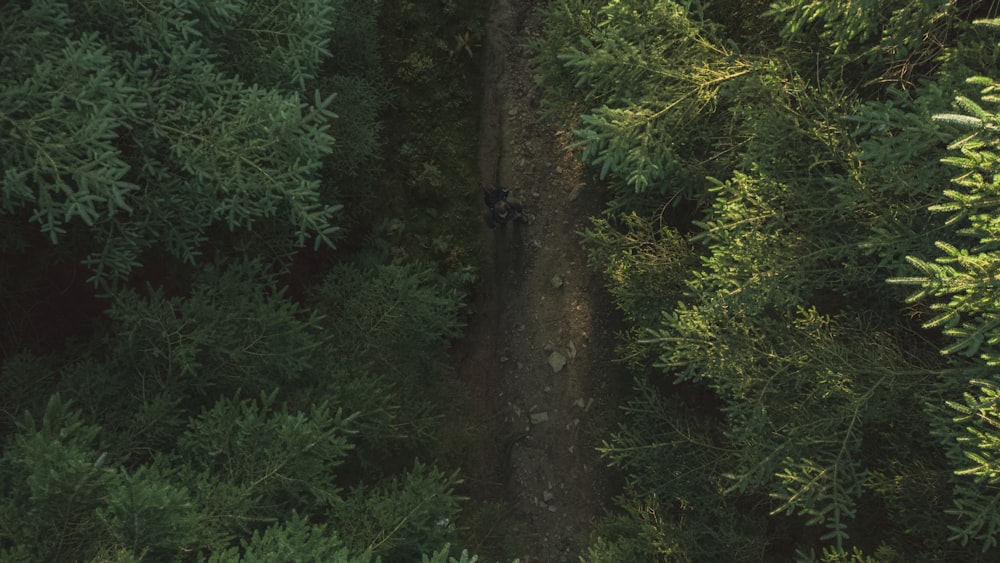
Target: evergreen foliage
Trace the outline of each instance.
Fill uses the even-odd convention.
[[[662,396],[647,378],[636,378],[635,395],[622,409],[626,416],[618,430],[602,443],[600,450],[612,467],[620,468],[628,478],[625,490],[616,502],[627,511],[606,520],[584,558],[588,562],[627,560],[651,561],[753,560],[763,549],[765,523],[761,514],[742,514],[730,509],[731,501],[720,494],[730,483],[723,475],[725,466],[732,462],[737,451],[729,448],[713,424],[697,419],[681,400]]]
[[[251,3],[218,2],[199,10],[195,3],[118,4],[94,1],[75,3],[15,1],[0,7],[0,17],[8,23],[0,40],[6,72],[0,90],[3,159],[2,212],[30,217],[53,242],[85,236],[95,282],[120,281],[143,262],[143,253],[155,248],[192,264],[201,253],[213,224],[239,231],[276,215],[294,227],[298,243],[332,244],[337,206],[320,202],[318,169],[331,150],[329,95],[301,95],[298,88],[320,63],[332,22],[328,2]],[[135,22],[109,34],[106,21]],[[245,76],[217,61],[233,61]]]
[[[439,363],[449,341],[460,334],[459,317],[462,295],[441,276],[427,268],[415,265],[370,263],[360,258],[357,263],[338,266],[317,286],[311,300],[314,308],[327,313],[321,322],[330,338],[328,352],[330,364],[339,366],[346,377],[336,376],[323,384],[330,396],[350,398],[361,410],[362,441],[375,451],[384,450],[390,443],[402,439],[415,444],[433,438],[437,419],[431,390],[434,386],[433,374],[441,372]]]
[[[558,57],[575,78],[574,86],[583,90],[585,100],[597,102],[592,110],[581,117],[584,126],[574,132],[584,150],[581,158],[599,168],[601,178],[611,177],[620,190],[653,191],[659,194],[693,196],[683,158],[691,154],[701,140],[698,132],[706,127],[708,116],[717,104],[720,91],[727,83],[754,71],[754,64],[718,41],[712,27],[700,25],[688,18],[686,9],[673,2],[610,2],[597,11],[593,28],[577,42],[559,52]],[[656,77],[653,81],[645,80],[646,75]]]
[[[845,64],[861,78],[873,82],[911,86],[916,76],[942,54],[943,48],[953,37],[955,30],[961,23],[959,11],[964,9],[966,16],[984,2],[972,2],[964,6],[953,0],[922,0],[915,2],[891,0],[868,0],[844,3],[833,3],[816,0],[783,0],[773,3],[768,14],[784,25],[781,31],[782,38],[791,41],[806,43],[806,38],[818,37],[818,41],[809,41],[805,49],[833,59],[827,68]]]
[[[535,43],[542,83],[551,97],[579,104],[581,157],[614,188],[606,213],[584,237],[593,267],[605,273],[610,292],[633,325],[621,350],[636,377],[635,396],[623,410],[623,422],[600,448],[609,464],[624,470],[627,484],[618,502],[623,512],[609,517],[584,559],[590,561],[645,560],[976,560],[992,550],[996,510],[992,466],[991,348],[1000,338],[993,334],[990,274],[993,141],[993,81],[966,78],[989,67],[997,51],[967,22],[992,10],[988,4],[778,1],[756,16],[779,24],[752,33],[729,19],[749,8],[732,2],[566,2],[545,9],[548,37]],[[959,189],[946,189],[951,173],[939,159],[957,128],[966,134],[951,146],[962,153],[944,162],[965,168]],[[920,322],[955,339],[942,358],[933,336],[916,332]],[[922,286],[908,305],[891,279]],[[937,242],[947,255],[934,261],[903,257],[924,255]],[[983,103],[973,102],[968,90],[985,87]],[[917,300],[934,297],[931,315]],[[942,210],[952,217],[944,226],[936,220]],[[960,111],[948,110],[954,90]],[[950,359],[961,352],[981,360]],[[922,270],[912,277],[906,260]]]
[[[650,220],[632,213],[622,216],[624,232],[619,231],[606,219],[593,219],[594,230],[587,230],[583,234],[588,246],[588,257],[592,267],[604,269],[605,275],[614,282],[610,289],[617,303],[632,322],[642,326],[651,326],[659,313],[648,308],[645,301],[650,295],[664,299],[664,306],[673,303],[672,297],[678,297],[682,288],[679,274],[693,265],[695,256],[681,235],[667,226],[656,227]]]
[[[997,464],[991,453],[997,444],[996,399],[994,368],[998,363],[996,347],[1000,341],[1000,333],[997,328],[1000,308],[995,293],[997,228],[996,209],[996,114],[968,97],[958,96],[954,102],[964,113],[943,113],[934,116],[936,121],[949,126],[962,136],[948,148],[959,153],[941,160],[962,172],[952,180],[957,187],[943,191],[946,200],[930,209],[947,215],[945,225],[959,227],[950,241],[940,240],[935,244],[941,253],[933,262],[912,256],[906,258],[922,275],[896,278],[890,281],[921,287],[907,299],[912,302],[929,299],[934,316],[924,323],[925,328],[940,329],[952,341],[941,349],[941,354],[974,358],[971,362],[956,360],[964,369],[962,379],[946,382],[948,391],[959,391],[967,380],[976,393],[964,390],[962,402],[952,399],[946,404],[959,413],[950,425],[941,420],[943,435],[949,446],[949,456],[956,467],[954,507],[948,512],[959,520],[950,528],[963,545],[970,540],[982,543],[984,552],[995,546],[1000,529],[999,492],[995,475]],[[988,77],[971,77],[968,82],[981,88],[982,104],[996,104],[997,83]]]
[[[926,327],[945,326],[945,333],[957,340],[942,351],[946,354],[960,352],[967,356],[980,356],[990,365],[995,365],[990,347],[998,342],[996,315],[997,306],[991,290],[996,269],[995,245],[998,239],[1000,222],[993,216],[995,192],[995,154],[997,117],[968,98],[959,96],[955,103],[969,114],[938,114],[935,119],[958,129],[965,135],[949,147],[962,152],[960,156],[946,157],[943,162],[961,168],[964,172],[953,181],[961,188],[943,191],[948,200],[930,209],[949,214],[945,224],[955,225],[969,223],[958,232],[973,245],[971,249],[961,249],[947,241],[939,241],[936,246],[945,254],[933,263],[912,257],[907,260],[925,275],[919,278],[899,279],[894,281],[921,285],[922,289],[910,297],[911,302],[927,296],[950,298],[947,303],[939,302],[931,306],[940,313],[925,323]],[[982,93],[984,101],[997,101],[992,94],[996,86],[989,78],[970,78],[971,83],[985,86]],[[986,348],[980,351],[985,342]]]
[[[195,471],[213,475],[235,485],[258,506],[266,507],[266,514],[280,515],[292,507],[311,512],[333,502],[338,491],[330,481],[336,467],[341,464],[350,447],[346,436],[350,431],[349,422],[340,411],[332,413],[326,404],[313,405],[309,413],[290,413],[286,408],[272,413],[272,404],[277,396],[275,392],[255,400],[220,399],[213,407],[189,422],[187,431],[177,440],[177,454],[192,461],[191,466]]]
[[[180,555],[177,550],[198,545],[206,539],[206,532],[211,523],[202,515],[197,513],[191,492],[185,487],[175,483],[157,467],[143,466],[130,474],[124,471],[117,472],[118,483],[111,487],[102,506],[96,510],[96,515],[108,533],[110,545],[122,546],[122,550],[128,555],[153,559],[167,559]]]
[[[428,553],[449,541],[455,530],[453,522],[458,513],[457,498],[452,489],[459,482],[456,475],[447,475],[418,461],[403,477],[390,479],[375,486],[358,486],[333,507],[330,513],[330,520],[353,540],[348,544],[357,551],[370,552],[389,561],[415,561],[424,553]]]
[[[370,563],[373,559],[370,553],[352,554],[345,548],[335,532],[328,529],[326,525],[313,525],[305,517],[295,514],[284,523],[272,525],[262,533],[255,531],[249,541],[244,540],[240,548],[233,547],[223,552],[216,552],[207,560],[211,563],[277,563],[292,560],[306,562]]]
[[[997,507],[1000,502],[1000,493],[996,452],[1000,443],[1000,434],[996,433],[1000,425],[997,406],[1000,395],[994,383],[974,380],[969,383],[977,387],[977,394],[965,393],[962,402],[948,402],[949,406],[961,415],[954,417],[954,422],[965,426],[964,433],[955,436],[960,451],[953,451],[953,457],[962,468],[956,471],[956,475],[964,478],[955,485],[954,507],[947,512],[958,518],[958,524],[949,526],[954,539],[959,539],[964,544],[971,539],[982,544],[985,551],[996,545],[1000,524]]]
[[[5,446],[0,463],[0,483],[3,487],[3,502],[0,512],[0,546],[5,550],[20,548],[29,560],[68,560],[91,555],[101,532],[95,513],[114,481],[114,472],[109,466],[108,452],[100,452],[99,436],[101,428],[88,423],[59,396],[54,395],[39,417],[26,412],[18,424],[18,433]]]
[[[371,224],[393,223],[394,205],[355,208],[343,219],[340,201],[356,203],[384,196],[396,180],[379,174],[383,111],[392,92],[381,58],[381,2],[309,0],[132,2],[17,0],[0,3],[0,169],[0,294],[11,314],[0,343],[0,559],[22,561],[377,561],[448,560],[460,519],[457,472],[440,469],[427,440],[438,430],[446,341],[458,335],[467,263],[418,264],[406,252],[331,253],[345,218],[368,247],[384,248],[392,229],[369,232]],[[15,333],[46,332],[48,318],[31,312],[52,288],[78,291],[75,264],[85,263],[102,294],[80,291],[100,318],[72,318],[76,331],[34,338]],[[469,102],[437,84],[433,91],[456,113],[467,111]],[[432,11],[472,19],[478,8],[462,3]],[[441,31],[421,12],[425,47]],[[424,139],[411,145],[416,160],[439,149]],[[415,221],[407,228],[417,238],[428,236]],[[312,253],[297,250],[311,241]]]

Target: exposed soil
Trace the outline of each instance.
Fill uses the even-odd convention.
[[[600,517],[614,489],[613,479],[596,452],[601,433],[608,431],[624,371],[613,362],[615,334],[621,323],[599,276],[588,268],[578,233],[589,225],[588,216],[600,214],[604,190],[588,183],[583,170],[566,144],[567,135],[543,120],[538,109],[541,94],[531,72],[526,42],[541,32],[533,0],[494,0],[481,56],[485,58],[480,147],[481,182],[502,184],[524,203],[530,222],[481,231],[481,279],[472,303],[473,315],[465,338],[454,345],[453,358],[458,375],[469,388],[480,411],[478,431],[493,438],[469,455],[482,469],[468,492],[476,502],[494,502],[497,507],[496,533],[515,537],[494,538],[494,543],[503,546],[503,556],[519,556],[522,562],[575,562],[588,543],[593,522]],[[549,361],[565,358],[564,366]]]

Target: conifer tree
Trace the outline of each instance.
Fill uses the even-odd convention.
[[[1000,340],[1000,304],[995,291],[998,268],[997,243],[1000,239],[1000,222],[997,218],[996,190],[997,166],[996,147],[1000,140],[1000,121],[992,107],[998,101],[995,93],[1000,86],[990,77],[972,77],[968,82],[981,86],[983,105],[960,95],[955,104],[964,112],[935,115],[935,120],[956,129],[961,136],[949,148],[959,153],[942,160],[962,172],[953,180],[957,187],[945,191],[946,201],[933,207],[934,211],[948,214],[944,223],[961,227],[954,239],[935,243],[942,255],[932,261],[910,256],[907,260],[923,275],[895,278],[891,282],[921,286],[909,297],[910,301],[932,300],[930,307],[936,314],[924,323],[924,328],[939,329],[952,340],[940,351],[961,367],[957,375],[941,382],[945,393],[962,393],[962,400],[953,395],[948,401],[953,421],[949,423],[946,412],[937,411],[938,423],[956,473],[954,507],[947,511],[958,519],[951,527],[953,536],[964,544],[972,539],[981,544],[984,551],[996,546],[1000,525],[1000,489],[996,475],[999,464],[992,454],[1000,440],[998,432],[997,385],[994,369],[1000,362],[997,347]],[[1000,27],[996,21],[983,23]]]
[[[215,225],[238,231],[275,216],[294,228],[298,243],[330,244],[337,228],[333,221],[337,206],[320,201],[318,169],[332,148],[330,94],[302,96],[299,90],[325,56],[332,20],[328,2],[254,2],[119,4],[90,0],[78,3],[13,1],[0,6],[0,17],[6,22],[0,37],[4,77],[0,79],[0,147],[4,172],[0,193],[0,211],[30,219],[54,242],[83,239],[95,282],[126,278],[148,250],[166,251],[181,260],[194,263]],[[223,61],[253,61],[261,64],[243,64],[239,73]],[[108,29],[107,20],[122,23]]]
[[[960,35],[968,14],[949,2],[926,1],[905,10],[891,1],[843,5],[803,1],[777,2],[768,13],[780,26],[756,35],[724,20],[732,3],[622,1],[605,6],[585,2],[578,15],[566,15],[567,0],[546,11],[557,38],[581,31],[586,38],[562,47],[541,40],[543,80],[555,80],[554,91],[586,105],[579,132],[584,156],[615,188],[605,216],[586,236],[594,266],[606,272],[611,292],[645,338],[624,348],[637,378],[635,399],[626,407],[622,427],[601,448],[609,462],[625,469],[628,484],[619,502],[625,514],[611,518],[588,554],[591,560],[760,558],[768,556],[822,560],[891,559],[917,554],[931,559],[976,558],[975,552],[946,540],[950,534],[937,518],[954,498],[949,477],[953,456],[931,433],[948,433],[939,413],[924,403],[955,396],[955,386],[941,385],[969,367],[940,360],[931,339],[915,333],[912,319],[923,314],[916,306],[903,315],[897,308],[898,288],[880,282],[901,272],[900,256],[925,247],[940,234],[926,207],[944,204],[941,185],[949,175],[935,158],[948,134],[947,124],[930,120],[968,73],[967,65],[991,57],[971,34]],[[633,182],[667,161],[682,172],[645,187]],[[695,254],[696,260],[656,260],[661,246]],[[662,129],[640,119],[652,100]],[[962,403],[970,415],[986,400],[980,392]],[[881,535],[868,525],[871,521],[900,522]],[[760,533],[783,540],[763,546],[751,540]],[[665,270],[649,282],[642,274],[660,263]],[[940,72],[913,89],[922,73],[932,68]],[[663,389],[663,374],[681,387]],[[647,225],[664,223],[677,229],[650,230]],[[941,39],[922,46],[916,37]],[[725,37],[726,30],[743,31],[740,37]],[[860,58],[872,69],[850,66]]]
[[[0,554],[22,553],[29,560],[70,560],[90,557],[101,540],[101,527],[95,512],[114,484],[114,473],[110,466],[107,451],[102,452],[99,441],[100,427],[88,423],[67,402],[57,395],[52,397],[42,413],[25,413],[18,425],[18,434],[6,444],[0,463],[0,488],[3,492],[0,512]]]

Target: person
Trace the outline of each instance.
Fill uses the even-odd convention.
[[[527,223],[527,219],[523,213],[523,204],[518,200],[510,195],[510,190],[502,186],[484,184],[483,187],[485,204],[489,209],[485,216],[486,223],[492,230],[498,225],[502,226],[511,221]]]

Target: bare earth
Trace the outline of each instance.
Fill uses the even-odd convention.
[[[578,232],[589,226],[588,216],[600,214],[603,202],[602,188],[587,184],[588,178],[566,145],[567,135],[542,119],[538,108],[541,95],[530,69],[526,42],[541,32],[533,0],[493,0],[486,40],[479,55],[486,58],[480,145],[481,182],[505,185],[523,202],[532,222],[490,230],[483,224],[480,256],[482,277],[473,300],[473,314],[465,338],[453,346],[455,370],[473,395],[480,432],[491,437],[478,452],[468,452],[482,467],[482,475],[473,475],[473,501],[487,499],[500,505],[507,524],[497,524],[498,532],[517,536],[498,540],[524,563],[576,561],[586,547],[593,522],[600,517],[613,491],[612,480],[595,450],[608,427],[623,381],[623,370],[613,362],[615,334],[622,324],[598,275],[587,268]]]

